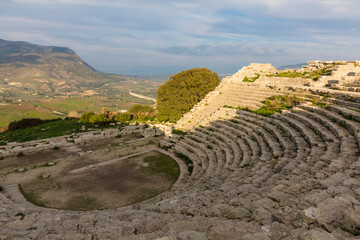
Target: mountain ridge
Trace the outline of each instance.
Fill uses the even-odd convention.
[[[152,104],[152,101],[137,98],[129,94],[130,91],[150,97],[156,97],[156,90],[160,83],[150,81],[128,76],[104,73],[96,70],[89,65],[73,50],[67,47],[49,46],[43,46],[21,41],[7,41],[0,38],[0,121],[7,122],[25,117],[29,117],[34,116],[34,112],[45,112],[40,117],[46,116],[47,118],[54,117],[54,112],[60,112],[67,115],[70,111],[99,111],[102,106],[112,109],[124,109],[128,108],[133,104],[141,103],[144,104]]]

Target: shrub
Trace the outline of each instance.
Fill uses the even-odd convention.
[[[209,92],[215,89],[220,82],[218,75],[205,68],[195,68],[185,71],[183,71],[170,77],[168,81],[159,87],[157,94],[157,119],[160,121],[166,121],[175,122],[180,119],[182,115],[190,111],[194,105],[201,101],[207,94]]]
[[[123,123],[125,123],[131,120],[131,116],[130,113],[126,112],[127,113],[122,113],[118,114],[114,117],[115,121]]]
[[[83,114],[82,114],[80,118],[80,122],[84,123],[88,123],[90,122],[90,118],[96,114],[93,112],[87,112]]]
[[[153,106],[147,105],[135,104],[137,105],[133,105],[128,111],[130,114],[134,115],[135,118],[140,118],[142,115],[150,117],[151,116],[155,116],[155,110]]]
[[[96,114],[91,116],[89,120],[90,123],[95,124],[104,124],[110,121],[105,115],[101,113],[102,114]]]

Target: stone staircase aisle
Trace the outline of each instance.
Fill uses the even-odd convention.
[[[260,103],[265,100],[265,99],[274,95],[281,95],[286,94],[284,91],[274,90],[249,83],[236,81],[233,79],[230,78],[222,80],[223,81],[215,90],[211,92],[189,112],[186,114],[176,123],[175,128],[185,130],[191,130],[198,126],[209,122],[213,119],[206,120],[210,117],[217,111],[224,106],[248,108],[254,110],[259,108],[264,104]],[[232,115],[228,115],[228,119],[232,117]]]

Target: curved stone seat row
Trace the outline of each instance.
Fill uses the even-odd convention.
[[[339,232],[345,236],[351,233],[356,234],[357,230],[349,225],[356,222],[352,212],[360,208],[360,196],[359,163],[359,112],[350,109],[333,105],[325,109],[307,104],[303,104],[281,114],[276,114],[269,118],[244,111],[237,111],[237,116],[232,119],[219,119],[210,123],[207,127],[197,128],[178,142],[196,139],[191,142],[195,151],[200,151],[207,155],[207,162],[201,179],[191,186],[204,192],[203,196],[187,197],[187,193],[200,193],[193,189],[181,194],[183,203],[178,203],[179,207],[190,206],[192,201],[200,201],[192,208],[194,216],[214,216],[228,218],[231,214],[225,210],[226,206],[237,206],[244,213],[240,219],[244,221],[255,222],[269,226],[273,226],[274,218],[285,224],[288,229],[290,235],[308,224],[310,228],[315,225],[335,235]],[[215,203],[211,199],[221,202],[223,209],[213,212]],[[336,205],[342,206],[342,210],[333,210]],[[205,198],[210,199],[210,203],[206,204]],[[283,212],[285,205],[287,213]]]

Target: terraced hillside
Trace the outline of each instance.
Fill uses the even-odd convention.
[[[85,239],[230,239],[282,239],[286,240],[301,239],[359,239],[360,229],[360,93],[350,93],[342,91],[300,86],[294,87],[260,87],[255,83],[237,83],[233,80],[222,81],[221,92],[216,90],[207,97],[218,96],[211,102],[205,103],[184,117],[191,121],[177,124],[189,123],[182,129],[192,129],[187,132],[178,131],[160,141],[160,146],[176,159],[182,159],[187,167],[181,166],[182,178],[169,190],[149,200],[126,207],[110,210],[80,212],[55,210],[36,207],[8,195],[17,186],[4,187],[5,194],[0,194],[0,226],[4,238],[21,238],[26,237],[56,239],[72,238]],[[248,107],[254,109],[262,105],[261,100],[273,95],[285,94],[291,92],[304,100],[301,104],[267,117],[246,111],[226,107],[222,105]],[[313,100],[322,96],[322,103]],[[237,95],[242,96],[237,100],[233,97]],[[5,182],[8,176],[2,176]]]

